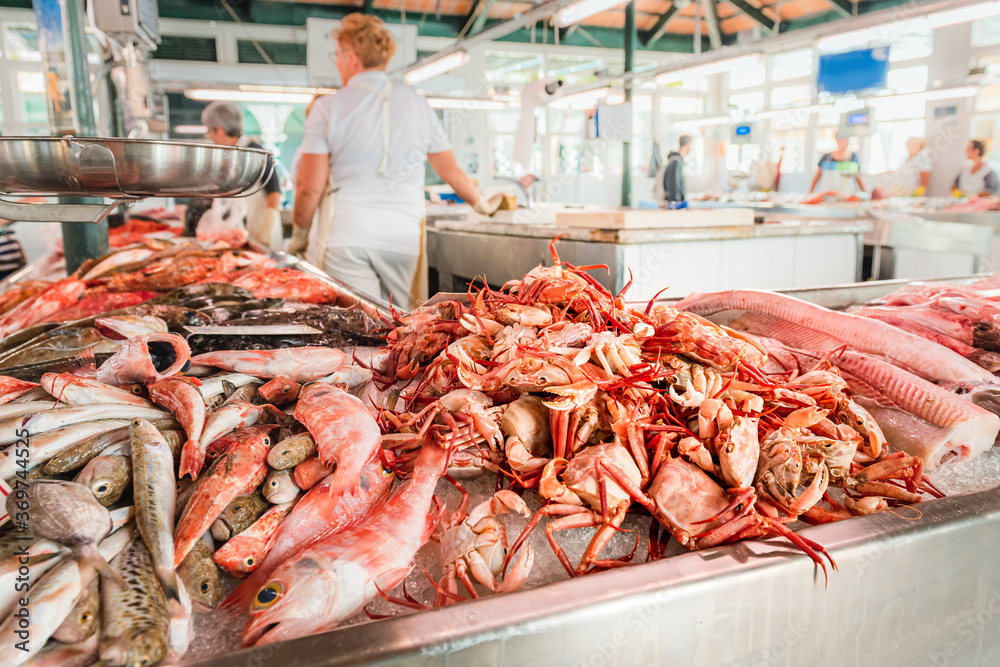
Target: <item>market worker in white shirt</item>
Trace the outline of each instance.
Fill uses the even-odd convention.
[[[967,162],[953,184],[952,196],[957,197],[989,197],[998,194],[998,183],[997,172],[990,163],[985,160],[986,146],[984,142],[979,140],[972,140],[966,150]]]
[[[424,201],[425,163],[429,161],[442,180],[477,211],[488,215],[496,211],[497,197],[487,201],[459,167],[441,123],[426,99],[409,86],[390,81],[384,70],[395,50],[394,40],[377,17],[355,13],[344,17],[336,34],[337,44],[336,64],[344,85],[335,95],[319,98],[306,120],[295,194],[293,238],[287,252],[298,254],[308,245],[309,228],[320,199],[328,184],[333,187],[333,221],[324,245],[323,270],[367,294],[391,299],[395,307],[412,308],[411,293],[419,259]]]

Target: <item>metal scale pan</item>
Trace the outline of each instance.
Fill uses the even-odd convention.
[[[0,195],[23,196],[105,197],[114,200],[108,204],[23,204],[0,198],[0,218],[32,222],[100,222],[119,204],[153,196],[182,197],[228,197],[247,196],[259,190],[270,176],[268,152],[260,149],[221,146],[188,142],[137,140],[112,138],[37,137],[0,137]]]

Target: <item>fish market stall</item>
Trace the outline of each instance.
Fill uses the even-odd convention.
[[[492,286],[517,279],[549,257],[549,243],[554,236],[560,236],[559,253],[563,259],[577,265],[607,265],[610,272],[596,271],[595,278],[614,293],[632,281],[630,295],[639,300],[650,298],[666,285],[663,276],[668,276],[672,295],[682,295],[698,290],[722,289],[739,286],[775,289],[853,282],[860,279],[863,238],[873,227],[865,220],[847,221],[821,220],[783,222],[779,224],[647,229],[607,229],[572,227],[541,223],[520,224],[491,221],[439,220],[428,226],[427,245],[430,291],[463,291],[470,280],[484,275]]]
[[[958,459],[925,475],[913,455],[888,452],[873,427],[823,419],[854,404],[831,372],[811,399],[807,372],[766,371],[757,345],[661,302],[647,311],[641,294],[631,309],[567,264],[533,268],[506,291],[441,296],[412,314],[395,313],[288,257],[182,239],[133,239],[55,284],[14,281],[0,298],[0,376],[6,377],[0,413],[25,415],[33,443],[32,476],[82,484],[107,511],[109,530],[89,537],[115,572],[145,583],[116,594],[112,574],[102,574],[100,607],[131,628],[130,599],[163,611],[153,624],[187,665],[279,660],[284,664],[424,664],[546,662],[629,662],[639,659],[785,665],[822,655],[842,657],[843,632],[852,633],[857,659],[892,663],[939,652],[924,612],[962,638],[943,655],[962,664],[996,657],[991,538],[1000,459],[967,431],[966,442],[937,438],[927,466],[937,463],[936,453]],[[786,498],[780,488],[753,480],[757,454],[748,469],[703,447],[698,438],[733,438],[759,421],[833,428],[859,459],[830,486],[831,500],[809,507],[797,498],[829,473],[816,471]],[[710,484],[751,490],[728,508],[728,499],[684,530],[649,515],[658,471],[676,469]],[[880,282],[796,292],[800,298],[839,307],[880,300],[866,318],[905,299],[970,296],[983,287],[969,277],[932,288]],[[178,473],[142,455],[148,448],[179,466],[176,531],[169,531],[138,490],[147,487],[168,501]],[[483,537],[484,571],[441,549],[471,526]],[[169,553],[185,591],[203,605],[225,604],[209,613],[171,603]],[[796,508],[790,525],[751,510],[750,498]],[[588,460],[607,472],[608,508],[587,482]],[[734,367],[699,365],[713,348],[712,340],[737,354]],[[61,628],[49,651],[94,652],[96,633],[84,647],[62,641],[72,628]],[[469,496],[468,511],[485,522],[468,524],[458,511],[463,492],[440,476],[445,466]],[[733,393],[741,414],[733,415],[695,376]],[[996,346],[981,335],[961,355],[980,364],[997,364],[979,345]],[[814,410],[775,400],[763,384],[773,382],[802,405],[833,400]],[[586,321],[600,322],[605,311],[638,335],[617,333],[609,321],[596,336]],[[306,571],[314,561],[350,590],[330,594],[329,579]],[[339,504],[344,483],[363,495],[361,509]],[[1000,419],[962,399],[987,432]],[[541,327],[552,348],[532,357],[532,331]],[[56,545],[54,573],[62,575],[76,562]],[[387,544],[385,565],[353,544]],[[487,538],[505,524],[510,543],[500,550]],[[575,234],[593,233],[566,228],[570,240],[554,244],[565,261]],[[649,450],[646,473],[632,461],[634,446]],[[646,418],[628,411],[637,396],[651,406]],[[832,353],[830,362],[850,380],[851,367]],[[651,363],[678,365],[657,381]],[[987,334],[985,313],[967,325]],[[10,454],[0,470],[19,478]],[[936,583],[901,596],[916,580]],[[61,590],[50,595],[63,602],[80,597]],[[608,397],[607,406],[589,406],[597,394]],[[15,424],[0,418],[0,439]]]

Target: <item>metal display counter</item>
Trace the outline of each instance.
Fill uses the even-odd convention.
[[[607,265],[610,272],[594,271],[595,278],[616,294],[632,279],[631,297],[646,300],[669,283],[672,295],[739,287],[769,288],[774,289],[859,281],[863,235],[873,228],[868,221],[817,221],[724,227],[608,230],[562,227],[549,224],[517,224],[455,220],[434,220],[427,228],[427,253],[431,279],[430,291],[464,291],[469,280],[482,275],[494,287],[519,278],[539,264],[551,264],[550,240],[560,235],[557,250],[561,258],[576,265]]]
[[[241,667],[268,663],[291,667],[361,664],[424,666],[477,665],[515,666],[530,665],[983,665],[1000,664],[1000,488],[989,491],[922,503],[919,517],[886,513],[803,530],[801,534],[826,546],[839,564],[839,572],[831,572],[828,587],[810,559],[772,540],[749,542],[671,557],[658,562],[601,573],[523,591],[336,630],[329,633],[223,655],[190,664],[208,667]]]
[[[782,540],[760,540],[677,555],[655,562],[566,580],[533,589],[390,618],[278,644],[239,651],[187,663],[191,667],[241,667],[271,663],[289,667],[312,667],[362,664],[440,667],[459,665],[510,667],[526,665],[745,665],[752,666],[847,665],[1000,665],[1000,487],[995,489],[929,501],[917,506],[798,531],[828,548],[839,565],[827,582],[813,562]],[[882,281],[790,291],[797,296],[833,307],[879,298],[906,281]],[[969,282],[977,276],[953,278],[953,282]]]

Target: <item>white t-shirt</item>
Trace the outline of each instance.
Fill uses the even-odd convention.
[[[892,184],[893,194],[897,196],[911,196],[921,184],[920,178],[922,172],[930,172],[932,168],[932,160],[926,150],[920,150],[913,156],[906,159],[894,176]]]
[[[385,91],[389,83],[387,75],[379,70],[358,73],[334,95],[321,98],[316,102],[305,124],[301,151],[308,154],[329,154],[331,180],[335,193],[333,221],[327,247],[355,247],[417,255],[420,248],[420,222],[423,216],[426,154],[450,150],[451,146],[438,117],[425,98],[409,86],[395,83],[389,102],[390,130],[386,176],[379,176],[378,171],[383,152],[382,99],[357,83]]]

